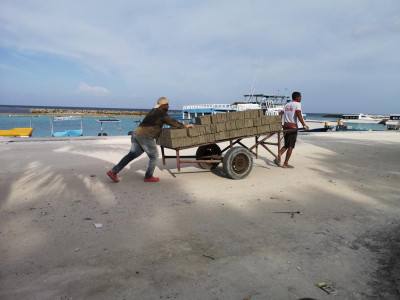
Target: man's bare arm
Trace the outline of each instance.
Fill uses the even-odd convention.
[[[305,123],[303,118],[302,115],[301,111],[297,110],[296,113],[296,114],[298,118],[298,119],[302,125],[303,125],[304,129],[309,130],[309,128]]]

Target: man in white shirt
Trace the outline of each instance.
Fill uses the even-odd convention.
[[[288,163],[296,143],[297,138],[298,124],[297,126],[298,120],[302,124],[305,130],[309,130],[309,127],[305,123],[302,116],[301,105],[301,93],[295,91],[292,95],[292,102],[287,103],[284,107],[280,114],[283,120],[283,130],[289,130],[285,133],[284,138],[285,142],[284,147],[281,148],[280,153],[280,157],[287,151],[286,157],[283,165],[282,166],[284,168],[294,168],[290,165]],[[277,165],[281,166],[280,161],[276,159],[274,161]]]

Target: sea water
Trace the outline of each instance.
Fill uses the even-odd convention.
[[[103,133],[105,133],[109,136],[128,135],[129,132],[135,130],[138,125],[143,118],[135,117],[121,117],[113,118],[112,117],[101,117],[82,117],[83,136],[97,136],[100,132],[100,124],[99,120],[104,119],[117,119],[121,121],[121,123],[116,123],[112,122],[108,123],[103,123]],[[0,130],[8,130],[14,128],[20,127],[24,128],[34,126],[32,137],[51,137],[51,124],[50,120],[53,116],[16,116],[11,114],[9,115],[0,115]],[[71,121],[53,121],[53,132],[61,131],[81,129],[81,124],[79,120],[75,120]],[[377,124],[353,123],[349,123],[347,127],[362,130],[387,130],[386,125]],[[331,122],[331,124],[339,121],[339,118],[334,118],[324,117],[325,114],[308,113],[306,121],[308,120],[317,120],[325,122]],[[173,117],[178,118],[181,114],[169,114]],[[24,111],[19,111],[16,113],[28,113]],[[118,124],[122,125],[120,133]]]
[[[351,123],[343,122],[344,126],[346,124],[348,129],[363,130],[384,131],[388,130],[387,129],[387,126],[383,124],[360,123]],[[334,126],[338,124],[337,123],[341,118],[328,117],[324,117],[329,114],[312,113],[308,113],[307,112],[305,121],[309,120],[313,120],[326,122],[330,122],[330,126]]]
[[[105,133],[109,136],[128,135],[129,131],[135,130],[138,124],[144,118],[132,117],[120,117],[116,118],[102,117],[82,117],[83,136],[97,136],[100,132],[100,122],[97,120],[108,119],[117,119],[121,121],[121,123],[113,122],[108,123],[103,121],[103,133]],[[0,130],[7,130],[18,127],[31,127],[31,123],[34,129],[32,137],[51,137],[51,120],[52,116],[12,116],[0,115]],[[56,132],[68,130],[77,130],[81,129],[81,120],[69,120],[67,121],[53,121],[53,131]],[[119,123],[121,127],[121,133],[119,130]]]

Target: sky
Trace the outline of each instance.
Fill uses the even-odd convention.
[[[62,1],[40,0],[0,0],[0,105],[38,105],[125,108],[151,108],[160,96],[169,97],[171,109],[181,109],[183,105],[216,103],[227,104],[244,100],[243,94],[256,93],[290,95],[295,91],[302,92],[302,111],[312,113],[369,113],[381,114],[400,113],[400,102],[397,98],[400,92],[400,0],[282,0],[278,1],[260,0],[245,1],[229,0],[197,1],[179,0],[147,1],[125,0],[74,0]]]

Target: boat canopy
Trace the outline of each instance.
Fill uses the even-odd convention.
[[[117,119],[100,119],[96,121],[99,122],[100,122],[100,133],[98,134],[99,136],[108,135],[105,133],[103,133],[103,122],[104,124],[111,123],[117,123],[118,130],[120,135],[121,135],[121,130],[122,132],[121,125],[121,120]]]
[[[51,133],[53,137],[73,137],[82,136],[83,134],[83,130],[82,117],[80,116],[60,116],[58,117],[54,117],[50,118]],[[54,126],[53,122],[58,122],[60,121],[80,121],[80,129],[68,130],[70,129],[63,131],[54,131]]]
[[[400,120],[400,114],[391,114],[390,116],[390,120]]]

